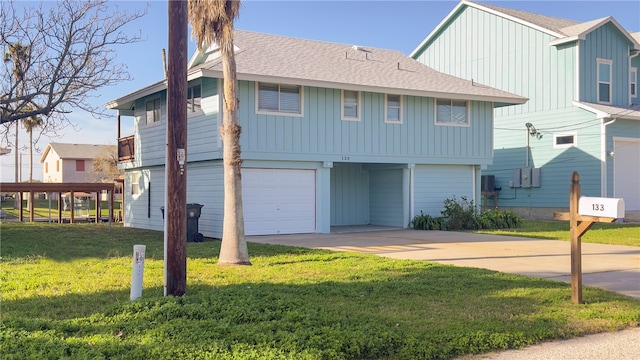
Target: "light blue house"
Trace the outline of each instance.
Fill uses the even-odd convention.
[[[526,103],[526,98],[438,72],[397,51],[306,40],[236,30],[235,38],[243,169],[243,197],[246,234],[329,233],[334,226],[370,224],[406,228],[413,216],[421,211],[438,215],[445,199],[455,196],[479,200],[481,168],[493,162],[493,108]],[[222,119],[221,91],[222,71],[218,49],[214,46],[202,54],[195,54],[189,62],[188,86],[187,202],[204,204],[198,228],[206,237],[221,237],[223,217],[223,155],[219,130]],[[165,203],[166,83],[162,81],[115,100],[106,105],[121,115],[135,118],[134,135],[120,138],[119,166],[125,170],[125,226],[161,230],[163,222],[159,208]]]
[[[553,211],[564,211],[569,205],[568,194],[572,171],[578,171],[581,177],[582,193],[587,196],[624,198],[628,216],[640,209],[640,99],[638,95],[638,70],[640,63],[638,34],[630,34],[611,16],[583,23],[463,0],[442,21],[409,56],[439,71],[526,97],[530,100],[520,105],[495,109],[494,161],[482,174],[491,175],[498,193],[498,206],[514,209],[523,215],[538,218],[551,218]]]

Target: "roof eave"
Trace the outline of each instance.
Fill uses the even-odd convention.
[[[482,95],[462,93],[455,93],[436,91],[424,91],[412,89],[388,87],[364,85],[327,81],[303,79],[286,77],[237,73],[237,80],[248,81],[279,83],[286,83],[307,86],[327,88],[380,93],[391,93],[399,95],[438,98],[445,98],[457,100],[468,100],[492,102],[505,103],[512,105],[523,104],[527,102],[528,98],[521,97],[516,95],[512,96],[502,96]],[[203,76],[218,78],[222,78],[222,72],[215,70],[203,70]]]

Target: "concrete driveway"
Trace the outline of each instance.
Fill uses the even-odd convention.
[[[444,231],[419,231],[408,229],[365,231],[359,231],[342,233],[248,236],[247,241],[256,243],[275,244],[373,254],[390,258],[424,260],[459,266],[483,268],[506,273],[512,273],[567,282],[571,281],[570,243],[565,241],[533,239],[529,238],[486,235]],[[633,297],[640,300],[640,247],[623,246],[582,243],[582,261],[583,285],[599,287]]]

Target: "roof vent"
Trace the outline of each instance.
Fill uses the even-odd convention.
[[[354,45],[352,46],[353,50],[358,51],[362,51],[363,49],[363,47],[356,45]]]

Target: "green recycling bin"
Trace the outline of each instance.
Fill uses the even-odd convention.
[[[203,234],[199,232],[199,219],[201,215],[201,209],[203,205],[195,203],[190,203],[186,205],[187,207],[187,242],[203,242],[204,238]]]

